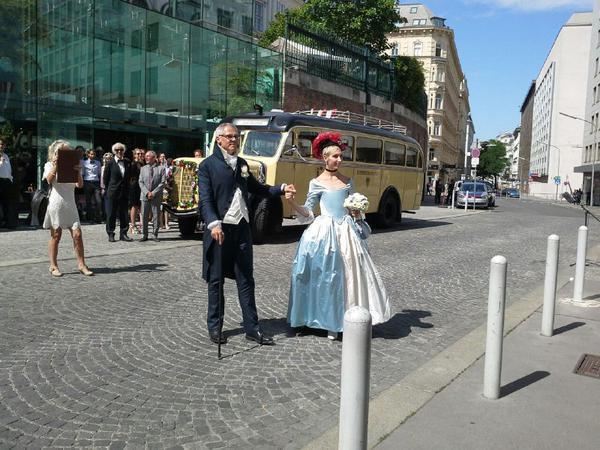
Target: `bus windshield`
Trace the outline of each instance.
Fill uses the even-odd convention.
[[[243,148],[243,154],[250,155],[268,157],[273,157],[276,153],[282,137],[282,134],[278,132],[265,132],[249,131],[246,135]]]

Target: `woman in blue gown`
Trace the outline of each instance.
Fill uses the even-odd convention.
[[[339,133],[328,132],[319,134],[312,143],[313,156],[324,161],[326,170],[316,178],[310,181],[308,195],[304,205],[299,205],[289,193],[286,198],[298,213],[299,223],[311,223],[302,236],[293,262],[288,313],[288,322],[293,327],[307,327],[327,330],[329,339],[337,339],[337,333],[343,331],[344,311],[357,304],[370,310],[373,325],[390,319],[390,307],[387,293],[370,255],[365,240],[372,232],[359,211],[349,211],[343,205],[347,196],[354,192],[353,182],[338,171],[342,160],[342,146]],[[319,203],[321,214],[314,218],[313,209]]]

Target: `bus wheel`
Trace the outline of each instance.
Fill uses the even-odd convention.
[[[399,203],[395,195],[387,193],[381,201],[378,213],[377,220],[378,225],[383,228],[388,228],[392,226],[397,222],[399,215]]]
[[[270,200],[266,198],[261,198],[256,204],[252,219],[252,233],[253,243],[258,244],[264,243],[269,235],[281,231],[282,217],[282,204],[280,199]]]
[[[178,225],[180,234],[184,237],[188,237],[193,235],[195,231],[197,221],[197,217],[188,218],[190,217],[178,217]]]

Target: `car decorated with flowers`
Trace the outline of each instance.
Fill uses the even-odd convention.
[[[195,232],[198,222],[202,220],[199,211],[199,197],[197,171],[200,164],[204,158],[185,157],[181,157],[174,160],[171,167],[171,173],[167,180],[167,185],[163,200],[163,207],[168,213],[177,218],[180,234],[183,236],[190,236]],[[240,170],[248,172],[249,170],[259,181],[265,183],[264,170],[260,162],[252,161],[248,161],[249,167],[245,166]],[[258,205],[254,205],[254,201],[251,210],[254,216]]]

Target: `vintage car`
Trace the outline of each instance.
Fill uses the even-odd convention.
[[[199,165],[204,158],[182,157],[174,160],[172,164],[172,171],[167,183],[163,200],[163,206],[166,211],[177,219],[180,233],[183,236],[194,235],[198,222],[202,220],[199,210],[199,197],[197,171]],[[264,240],[268,231],[267,226],[264,222],[269,215],[266,212],[267,204],[266,199],[251,198],[250,212],[254,241],[259,242]],[[265,183],[265,168],[261,162],[247,160],[250,170],[260,183]]]

